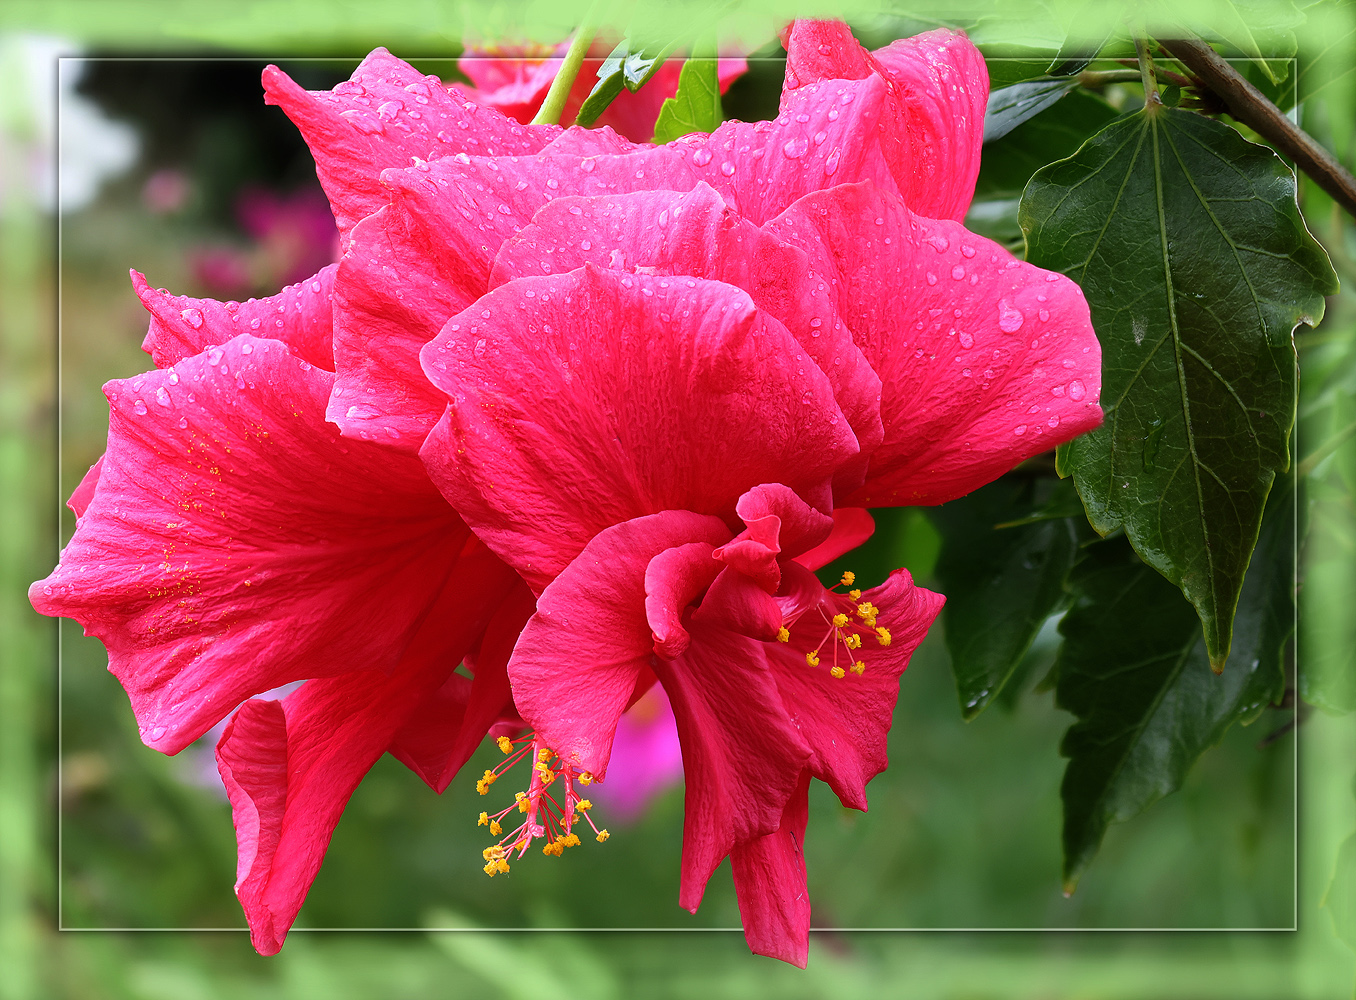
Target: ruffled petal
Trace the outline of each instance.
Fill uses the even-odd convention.
[[[647,564],[644,581],[646,617],[654,639],[654,651],[657,655],[672,659],[682,654],[690,643],[690,637],[683,623],[684,613],[689,605],[709,587],[723,568],[722,564],[711,556],[715,546],[704,542],[694,542],[673,547],[657,554]]]
[[[788,487],[778,482],[754,487],[741,496],[736,505],[736,512],[747,527],[733,540],[715,551],[714,557],[755,581],[769,594],[776,593],[780,585],[781,573],[779,558],[783,553],[794,555],[817,544],[828,537],[832,529],[832,518],[808,505]]]
[[[1068,279],[1017,260],[1003,248],[947,220],[928,220],[911,213],[896,196],[861,183],[807,196],[768,226],[780,235],[807,250],[814,268],[838,283],[839,307],[863,353],[881,377],[885,440],[871,457],[866,484],[837,502],[848,507],[942,504],[988,483],[1017,463],[1097,426],[1103,417],[1099,406],[1101,355],[1081,289]]]
[[[465,151],[488,155],[519,155],[537,152],[561,130],[556,125],[524,126],[489,108],[482,108],[454,89],[450,91],[435,77],[425,76],[380,47],[366,57],[351,78],[330,91],[307,92],[274,65],[262,72],[266,103],[280,106],[301,132],[313,154],[320,182],[331,202],[341,234],[345,236],[359,220],[383,207],[388,199],[378,180],[383,168],[409,165],[412,157],[431,160]]]
[[[157,368],[165,368],[209,348],[218,346],[242,334],[282,341],[296,357],[333,372],[331,300],[337,265],[330,264],[308,279],[283,289],[276,295],[240,303],[176,296],[151,288],[141,273],[131,270],[132,286],[152,318],[142,348],[152,356]]]
[[[961,221],[969,208],[979,170],[988,87],[987,68],[981,54],[963,33],[940,29],[897,41],[873,52],[866,52],[842,21],[801,21],[796,21],[782,37],[788,56],[782,107],[805,84],[834,78],[856,80],[875,75],[887,82],[888,92],[881,114],[888,132],[883,148],[900,193],[910,208],[923,216]]]
[[[825,595],[822,616],[813,609],[792,626],[790,643],[769,645],[768,660],[786,711],[813,752],[809,765],[812,775],[829,783],[845,807],[866,809],[865,784],[887,766],[887,738],[899,689],[899,679],[945,601],[942,596],[915,586],[907,569],[895,570],[883,585],[863,593],[862,599],[880,609],[876,625],[890,631],[889,646],[881,646],[870,627],[858,624],[864,645],[854,652],[825,642],[819,652],[821,666],[809,668],[804,655],[817,647],[830,628],[829,619],[847,603],[838,595]],[[835,678],[828,671],[834,661],[847,669],[857,656],[865,663],[864,673]]]
[[[689,625],[693,641],[685,655],[673,661],[656,658],[652,666],[673,706],[682,749],[685,784],[685,806],[680,904],[693,913],[699,907],[706,883],[720,862],[738,844],[775,832],[811,754],[808,746],[783,707],[764,655],[766,644],[693,619]]]
[[[514,645],[536,606],[532,594],[520,580],[515,580],[513,589],[490,621],[479,645],[465,659],[473,675],[469,678],[453,672],[439,689],[423,701],[397,733],[388,750],[440,794],[481,743],[488,731],[498,722],[516,717],[506,667]]]
[[[103,455],[88,470],[67,501],[67,505],[77,519],[82,517],[92,499],[100,477],[104,459]]]
[[[833,510],[833,527],[829,537],[814,547],[794,557],[796,562],[812,570],[817,570],[867,541],[874,532],[875,521],[867,510],[861,508],[839,507]]]
[[[808,946],[811,912],[803,847],[808,816],[808,786],[811,775],[806,770],[789,800],[777,831],[747,843],[736,845],[731,851],[732,873],[747,944],[753,953],[778,959],[804,969],[808,960]]]
[[[356,442],[342,442],[322,414],[333,376],[291,355],[282,343],[243,336],[165,370],[107,384],[111,432],[94,493],[56,570],[29,590],[39,612],[76,618],[109,649],[110,668],[127,689],[146,744],[172,754],[192,742],[246,698],[292,681],[363,669],[390,670],[472,536],[427,480],[419,461]]]
[[[217,762],[233,808],[239,851],[236,891],[248,919],[255,948],[264,955],[277,953],[320,867],[335,826],[356,785],[387,748],[412,712],[438,689],[477,636],[512,582],[509,576],[487,581],[488,555],[482,547],[455,569],[453,578],[391,672],[359,670],[341,676],[308,681],[281,701],[252,700],[244,704],[228,725],[217,748]]]
[[[600,532],[540,595],[535,613],[523,631],[507,667],[518,712],[566,764],[604,778],[618,717],[633,699],[644,692],[637,686],[653,657],[654,638],[646,616],[646,573],[651,560],[667,550],[699,541],[714,545],[729,538],[729,531],[719,519],[675,509],[618,524]]]
[[[711,186],[701,180],[689,192],[649,191],[618,195],[558,198],[540,207],[530,224],[500,247],[488,280],[491,288],[515,278],[539,274],[546,265],[561,273],[589,263],[615,269],[700,277],[726,282],[746,290],[757,308],[778,319],[829,380],[840,407],[866,453],[876,446],[884,436],[879,413],[880,381],[853,342],[851,334],[838,315],[835,297],[822,278],[810,272],[806,254],[737,216]],[[843,488],[856,488],[865,469],[865,454],[855,481]]]
[[[836,467],[859,450],[825,379],[776,320],[756,311],[746,293],[720,282],[617,273],[588,266],[569,274],[518,280],[496,289],[452,320],[423,353],[425,371],[452,403],[421,451],[432,478],[470,525],[538,591],[564,568],[594,535],[608,526],[664,510],[689,510],[734,519],[738,496],[757,483],[782,480],[812,504],[828,507],[828,483]]]

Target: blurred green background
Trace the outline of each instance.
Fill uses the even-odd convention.
[[[435,997],[469,994],[616,996],[825,996],[864,992],[883,997],[1338,997],[1352,994],[1353,963],[1320,907],[1339,844],[1356,822],[1351,783],[1356,741],[1350,718],[1313,711],[1295,731],[1267,741],[1293,714],[1271,710],[1206,755],[1183,788],[1131,823],[1115,827],[1073,899],[1059,893],[1059,740],[1072,718],[1031,690],[962,723],[939,629],[934,630],[906,674],[891,739],[891,769],[871,785],[868,815],[843,811],[820,784],[812,796],[807,856],[816,927],[807,973],[747,955],[739,922],[727,865],[714,877],[698,916],[677,908],[682,788],[670,790],[633,826],[610,823],[613,839],[557,859],[533,858],[491,883],[479,870],[478,796],[460,779],[440,798],[389,757],[376,766],[350,804],[296,928],[280,957],[258,958],[244,934],[132,929],[241,928],[229,807],[201,776],[208,753],[166,758],[143,747],[100,644],[61,622],[61,672],[56,671],[57,624],[36,616],[21,595],[28,582],[47,574],[71,525],[60,503],[101,451],[107,415],[99,384],[147,369],[144,314],[129,288],[128,266],[176,292],[203,295],[228,278],[249,294],[270,292],[292,261],[285,241],[262,239],[240,220],[239,192],[265,192],[277,202],[303,207],[315,188],[309,160],[282,114],[259,100],[258,62],[90,62],[66,100],[88,100],[137,136],[138,157],[58,222],[42,201],[40,155],[54,83],[23,64],[13,27],[48,32],[63,52],[357,55],[378,44],[423,57],[452,53],[473,11],[416,3],[385,16],[344,4],[254,4],[240,8],[12,3],[3,10],[3,200],[0,210],[0,414],[0,534],[5,582],[0,601],[0,998]],[[1322,544],[1305,553],[1321,582],[1320,611],[1302,621],[1300,655],[1346,658],[1356,512],[1339,475],[1313,501]],[[1329,402],[1356,359],[1356,296],[1344,291],[1305,343],[1304,418],[1350,420]],[[868,584],[902,563],[926,581],[936,556],[936,535],[917,511],[882,515],[877,540],[853,559]],[[1345,68],[1312,104],[1320,136],[1349,154],[1353,40],[1349,10],[1336,6],[1322,50]],[[1356,249],[1349,222],[1304,185],[1305,211],[1347,283]],[[781,67],[762,63],[729,94],[727,114],[755,118],[774,108]],[[296,62],[283,66],[311,87],[345,77],[351,61]],[[496,16],[549,33],[570,11],[526,5]],[[776,11],[747,7],[741,29],[755,47],[770,38]],[[449,928],[617,928],[586,933],[434,932]],[[1194,928],[1195,932],[1052,933],[1039,928]],[[1027,687],[1041,677],[1052,650],[1037,645]],[[1056,29],[1035,18],[1027,41],[1050,38]],[[868,11],[862,19],[885,32],[895,23]]]

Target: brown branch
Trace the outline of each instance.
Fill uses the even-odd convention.
[[[1160,44],[1222,100],[1233,118],[1248,126],[1286,155],[1352,216],[1356,218],[1356,180],[1335,157],[1291,121],[1208,44],[1197,39],[1158,40]]]

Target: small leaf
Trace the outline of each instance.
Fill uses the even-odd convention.
[[[1079,718],[1066,734],[1059,752],[1070,759],[1062,785],[1065,892],[1071,892],[1097,851],[1109,822],[1127,820],[1179,787],[1196,758],[1220,740],[1231,723],[1252,721],[1267,703],[1279,701],[1284,691],[1283,648],[1293,629],[1293,490],[1288,487],[1275,491],[1240,601],[1236,633],[1236,657],[1223,676],[1214,675],[1191,606],[1155,571],[1141,562],[1122,539],[1098,543],[1069,576],[1075,603],[1059,627],[1065,641],[1057,662],[1057,704]]]
[[[1103,350],[1103,426],[1063,446],[1056,455],[1060,475],[1072,474],[1094,528],[1104,536],[1122,526],[1140,557],[1181,588],[1200,616],[1212,666],[1219,671],[1229,653],[1234,611],[1273,477],[1289,465],[1288,438],[1295,411],[1294,326],[1321,318],[1325,293],[1336,292],[1336,275],[1298,214],[1293,174],[1270,149],[1247,142],[1227,125],[1187,112],[1157,107],[1113,122],[1068,159],[1047,166],[1031,177],[1019,211],[1032,263],[1068,274],[1083,288]]]
[[[1017,527],[995,528],[998,523],[1026,517],[1038,506],[1034,485],[1017,477],[1006,477],[967,496],[931,510],[930,517],[942,534],[943,544],[935,571],[947,600],[942,616],[963,718],[976,717],[1009,682],[1045,621],[1065,604],[1064,580],[1077,554],[1078,541],[1073,520],[1042,520]]]
[[[976,190],[976,198],[1018,197],[1035,171],[1049,163],[1072,155],[1086,141],[1117,117],[1116,110],[1102,98],[1083,91],[1074,91],[1050,107],[1033,116],[1002,137],[985,145]]]
[[[1076,80],[1067,79],[1022,82],[991,92],[988,99],[984,121],[983,142],[989,143],[999,139],[1027,120],[1054,104],[1078,86]]]
[[[686,59],[680,72],[678,89],[674,96],[665,100],[658,117],[653,141],[659,145],[695,132],[712,133],[722,120],[716,58],[693,58]]]
[[[624,81],[624,61],[628,57],[630,41],[627,39],[618,44],[597,71],[598,81],[580,107],[575,119],[575,124],[582,127],[591,127],[622,90]]]

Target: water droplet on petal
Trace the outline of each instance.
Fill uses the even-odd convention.
[[[968,349],[974,347],[974,337],[968,332],[961,332],[958,338],[962,347]]]
[[[166,389],[162,386],[157,388],[156,393],[156,400],[159,405],[166,407],[171,406],[171,399]]]
[[[1018,424],[1014,429],[1014,434],[1019,436],[1024,435],[1027,429],[1027,425],[1023,424]]]
[[[804,155],[808,148],[809,142],[805,137],[795,137],[785,142],[782,148],[784,154],[789,158],[798,158]]]
[[[735,173],[736,167],[732,162],[726,161],[721,164],[720,169],[723,175],[727,176],[731,176]]]
[[[221,361],[223,354],[222,350],[215,347],[208,351],[207,360],[209,365],[214,366],[218,365]]]
[[[138,415],[145,415],[147,412],[147,408],[143,400],[137,399],[134,403],[133,410]]]
[[[703,147],[698,149],[694,152],[692,159],[695,166],[702,167],[708,164],[712,158],[712,154],[709,149]]]
[[[1047,422],[1047,423],[1050,428],[1054,428],[1058,427],[1060,420],[1059,415],[1052,415]]]
[[[1084,397],[1086,392],[1084,384],[1079,379],[1073,379],[1068,386],[1068,392],[1069,398],[1075,401],[1081,401]]]
[[[936,274],[931,272],[927,272],[926,276],[926,280],[928,285],[935,285],[938,281]]]
[[[962,255],[967,258],[973,258],[975,255],[975,249],[968,245],[962,245],[961,250]]]
[[[201,328],[203,324],[203,317],[201,312],[195,308],[186,308],[181,313],[181,317],[191,325],[195,329]]]
[[[1004,300],[1000,300],[999,311],[999,328],[1006,333],[1014,333],[1022,327],[1025,318],[1021,311],[1012,307]]]
[[[241,345],[241,353],[244,355],[248,355],[252,354],[254,349],[252,345],[248,342]]]
[[[964,268],[960,265],[953,266],[951,273],[951,277],[956,280],[960,280],[964,278],[965,274]]]

